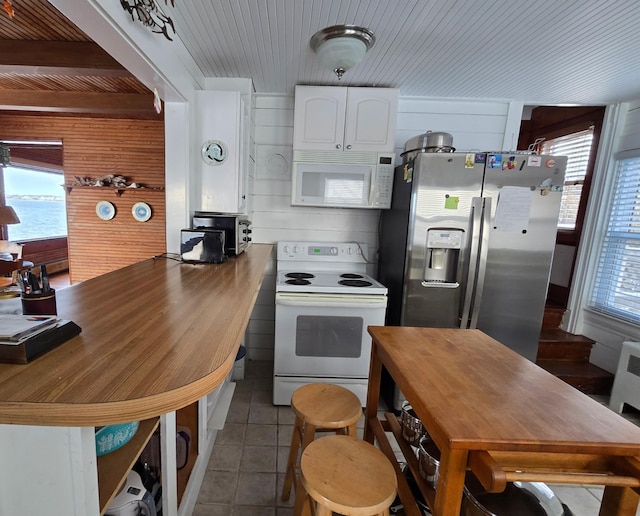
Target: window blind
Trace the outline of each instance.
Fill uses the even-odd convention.
[[[578,211],[593,140],[593,126],[591,128],[564,136],[544,141],[541,146],[541,153],[568,157],[558,225],[559,229],[575,229]]]
[[[591,301],[591,307],[596,310],[635,323],[640,323],[640,157],[617,161],[615,185],[610,217],[604,238]]]

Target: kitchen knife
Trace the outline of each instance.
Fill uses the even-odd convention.
[[[27,272],[28,282],[31,288],[31,293],[36,294],[38,294],[42,292],[37,278],[31,271]]]
[[[40,274],[42,286],[42,292],[47,294],[50,290],[50,284],[48,274],[46,269],[46,265],[41,265],[40,268]]]

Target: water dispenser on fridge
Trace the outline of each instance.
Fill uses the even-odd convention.
[[[425,268],[422,285],[426,287],[456,288],[460,285],[457,279],[464,231],[460,229],[442,228],[432,228],[427,231],[427,238]]]

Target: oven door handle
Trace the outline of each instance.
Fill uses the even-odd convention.
[[[276,295],[276,304],[287,306],[321,307],[360,308],[384,308],[387,304],[387,300],[386,296],[356,296],[349,298],[340,298],[327,296],[317,295],[301,297],[295,297]]]

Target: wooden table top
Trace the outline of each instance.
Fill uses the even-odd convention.
[[[82,329],[81,334],[25,365],[0,364],[0,423],[63,426],[95,426],[144,419],[170,412],[194,402],[217,387],[231,370],[272,252],[272,245],[254,244],[245,252],[220,264],[185,264],[166,258],[149,259],[58,291],[57,296],[58,317],[76,322]]]
[[[579,453],[593,453],[607,455],[640,455],[640,428],[478,330],[442,329],[402,327],[369,327],[378,355],[427,428],[438,446],[447,443],[451,449]]]

